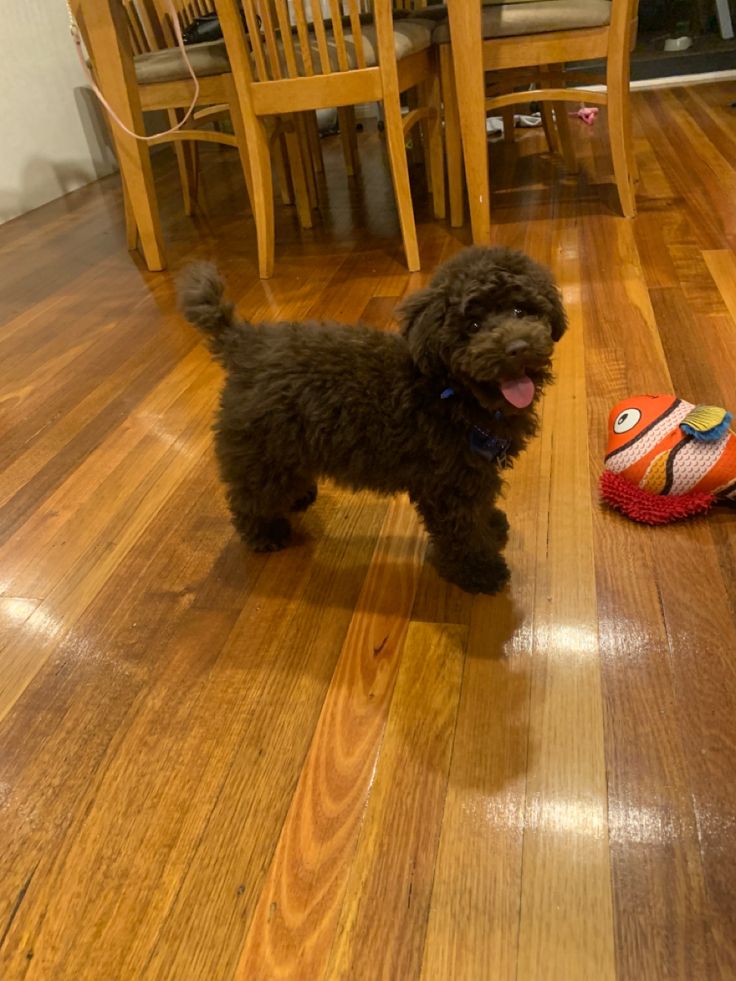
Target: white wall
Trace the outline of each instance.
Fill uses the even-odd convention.
[[[111,172],[115,166],[108,135],[93,95],[87,86],[70,37],[68,14],[64,0],[0,0],[0,36],[2,43],[0,72],[0,222],[32,209]]]

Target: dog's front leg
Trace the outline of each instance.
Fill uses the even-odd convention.
[[[414,501],[430,536],[431,547],[430,556],[440,575],[468,592],[493,594],[502,589],[509,579],[509,570],[501,553],[507,537],[508,523],[504,514],[492,504],[491,500],[480,502],[452,496],[437,500],[424,496],[417,496]]]

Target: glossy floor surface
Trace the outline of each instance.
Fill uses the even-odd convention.
[[[562,285],[572,327],[556,354],[557,382],[544,399],[542,431],[508,479],[510,590],[496,598],[472,598],[443,583],[423,561],[426,541],[408,502],[323,488],[290,550],[269,557],[248,555],[231,530],[211,455],[210,424],[220,376],[193,331],[176,313],[170,275],[144,273],[126,251],[116,177],[90,187],[0,229],[0,952],[0,975],[7,981],[336,979],[408,981],[734,979],[736,968],[736,513],[727,511],[681,526],[649,531],[600,509],[596,494],[609,408],[628,393],[673,391],[688,400],[736,407],[736,127],[733,86],[722,85],[634,94],[640,214],[632,223],[617,217],[603,120],[575,130],[583,172],[571,178],[544,151],[540,132],[521,132],[516,147],[493,146],[493,236],[550,264]],[[362,136],[363,175],[347,180],[337,142],[328,146],[322,217],[312,232],[300,233],[292,209],[279,207],[276,277],[256,279],[254,238],[236,162],[228,150],[205,152],[199,217],[183,217],[168,155],[157,157],[172,270],[196,254],[217,259],[243,314],[252,318],[325,316],[392,329],[392,309],[468,238],[430,220],[426,194],[416,192],[424,273],[406,275],[381,141]]]

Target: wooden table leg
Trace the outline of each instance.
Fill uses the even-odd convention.
[[[134,132],[144,134],[144,122],[135,78],[132,50],[122,8],[115,0],[96,0],[92,2],[78,0],[74,5],[74,13],[94,61],[98,84],[105,97],[125,125]],[[161,229],[148,145],[127,135],[112,119],[110,123],[121,173],[137,228],[142,253],[149,270],[160,270],[166,267]]]
[[[485,95],[483,63],[480,0],[447,0],[451,44],[454,55],[454,67],[470,214],[473,243],[487,245],[490,241],[490,197],[488,171],[488,154],[486,130]]]

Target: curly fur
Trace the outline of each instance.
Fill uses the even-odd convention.
[[[224,364],[226,375],[215,431],[216,452],[234,523],[242,538],[257,550],[277,550],[289,542],[289,512],[306,508],[315,500],[317,480],[327,476],[352,489],[365,488],[388,494],[407,491],[431,536],[432,556],[441,575],[471,592],[495,592],[505,584],[509,573],[502,555],[508,528],[505,516],[495,505],[501,489],[500,460],[492,461],[472,450],[468,433],[476,426],[508,443],[505,461],[512,461],[535,432],[537,395],[551,378],[550,363],[554,344],[567,327],[560,295],[548,271],[523,254],[505,249],[469,248],[440,267],[428,287],[410,296],[399,309],[401,333],[392,335],[361,326],[294,322],[252,325],[235,319],[232,305],[222,302],[223,287],[213,266],[194,265],[182,278],[179,301],[186,317],[203,331],[214,355]],[[528,409],[516,409],[503,397],[500,384],[525,374],[535,382],[537,394]],[[439,398],[449,386],[454,396]]]

